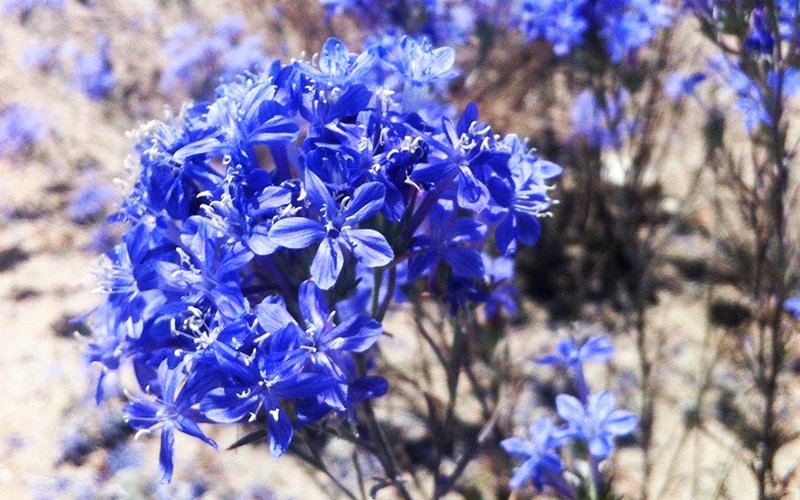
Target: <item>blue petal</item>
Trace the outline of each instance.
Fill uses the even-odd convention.
[[[368,316],[360,315],[347,318],[333,330],[322,335],[319,340],[327,349],[355,352],[363,352],[370,348],[381,336],[383,332],[381,324]]]
[[[497,227],[495,233],[495,239],[498,250],[505,255],[512,255],[517,251],[514,217],[510,214],[504,218]]]
[[[478,180],[469,168],[461,168],[461,174],[459,178],[457,197],[458,205],[463,208],[479,212],[485,208],[488,202],[488,190],[485,185]]]
[[[615,350],[612,343],[605,334],[600,336],[596,336],[591,338],[579,348],[580,358],[584,361],[605,361],[609,360],[614,356]]]
[[[344,214],[346,222],[354,225],[370,217],[379,211],[382,207],[384,203],[386,192],[384,185],[378,182],[369,182],[359,186],[355,191],[352,199],[345,209]]]
[[[451,228],[449,242],[452,243],[462,243],[467,242],[474,243],[481,242],[486,235],[487,229],[484,224],[474,219],[467,217],[460,217],[455,222]]]
[[[318,286],[310,280],[305,280],[299,287],[299,294],[298,300],[302,317],[306,322],[308,326],[313,325],[317,331],[323,330],[327,322],[330,311],[328,309],[324,295]]]
[[[517,237],[520,242],[526,245],[534,245],[538,240],[541,234],[541,226],[537,218],[528,214],[516,212],[516,219]]]
[[[208,393],[203,399],[200,404],[200,412],[213,422],[222,423],[230,423],[239,422],[245,419],[250,413],[256,409],[258,401],[253,397],[240,398],[237,394],[246,394],[247,388],[241,388],[241,390],[231,389],[217,388]]]
[[[536,471],[538,463],[536,459],[532,458],[524,462],[516,469],[509,482],[510,487],[515,490],[521,489],[528,481],[534,480],[534,475]]]
[[[531,456],[530,446],[528,442],[519,438],[513,437],[502,440],[500,444],[504,451],[509,454],[525,458],[527,458]]]
[[[173,460],[174,450],[174,431],[171,425],[167,425],[162,429],[161,436],[161,442],[159,456],[159,461],[160,475],[159,480],[163,483],[167,483],[171,481],[173,473],[174,464]]]
[[[585,415],[584,407],[577,398],[566,394],[561,394],[556,397],[557,414],[562,418],[569,423],[578,425],[583,422]]]
[[[278,407],[266,409],[266,416],[269,435],[269,446],[272,456],[279,457],[287,451],[291,442],[293,435],[293,428],[291,422],[283,409]]]
[[[450,266],[454,275],[461,277],[470,277],[479,278],[483,277],[484,272],[483,261],[479,252],[476,250],[465,248],[452,247],[444,251],[444,259]]]
[[[289,249],[303,249],[308,247],[323,238],[325,234],[325,230],[324,225],[317,221],[302,217],[288,217],[290,218],[281,219],[274,223],[269,231],[269,237],[273,243]]]
[[[313,172],[309,169],[305,170],[304,184],[310,203],[318,210],[325,210],[330,218],[334,218],[338,213],[338,207],[328,188],[322,180]]]
[[[323,238],[316,253],[310,269],[311,276],[320,288],[324,290],[330,289],[336,282],[343,266],[343,255],[339,243],[335,239],[329,238]]]
[[[442,161],[442,162],[418,164],[414,168],[410,176],[411,180],[415,182],[426,183],[436,183],[445,178],[450,173],[458,167],[453,161]]]
[[[294,323],[294,319],[285,308],[284,306],[273,302],[271,298],[267,298],[255,307],[255,312],[260,326],[268,333],[273,333],[280,330],[290,323]]]
[[[351,252],[361,263],[370,268],[381,267],[387,265],[393,260],[394,256],[393,250],[382,234],[374,230],[368,229],[353,229],[345,231],[345,237],[350,246]]]
[[[602,425],[604,430],[614,435],[625,435],[630,433],[638,426],[638,417],[632,413],[624,410],[614,410],[607,418],[603,420]]]
[[[609,435],[599,435],[589,439],[589,452],[593,457],[602,459],[609,456],[613,449],[613,444]]]
[[[175,424],[176,428],[182,432],[197,438],[217,449],[217,445],[215,441],[205,435],[197,424],[193,421],[185,417],[180,416],[176,419]]]
[[[434,265],[437,261],[439,256],[435,251],[429,251],[419,256],[411,257],[408,262],[407,279],[411,280],[415,279]]]
[[[262,256],[271,254],[275,252],[279,246],[269,236],[270,226],[265,223],[254,226],[251,230],[246,241],[247,246],[254,254]]]
[[[353,381],[348,390],[349,402],[351,405],[364,400],[376,398],[385,395],[388,390],[388,383],[385,378],[377,376],[360,377]]]

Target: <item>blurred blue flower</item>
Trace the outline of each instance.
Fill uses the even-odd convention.
[[[793,315],[796,320],[800,318],[800,297],[792,297],[794,298],[787,299],[784,304],[784,309]]]
[[[61,10],[64,5],[64,0],[6,0],[3,7],[4,14],[9,15],[17,15],[23,19],[27,18],[36,8],[41,8],[55,10]]]
[[[540,39],[546,40],[553,44],[553,52],[559,56],[566,56],[576,46],[581,45],[584,41],[584,35],[590,24],[583,13],[586,8],[587,0],[524,0],[521,5],[518,22],[522,31],[529,40]]]
[[[695,95],[697,86],[706,80],[707,76],[701,72],[695,72],[688,74],[676,71],[670,74],[664,85],[664,92],[667,97],[676,100],[686,97]]]
[[[112,185],[106,184],[98,184],[92,180],[88,180],[85,185],[81,187],[73,194],[67,207],[67,213],[71,220],[79,224],[83,224],[95,220],[104,215],[112,203],[118,198],[119,190]]]
[[[590,338],[579,346],[571,339],[566,339],[560,340],[557,344],[556,352],[537,358],[536,362],[543,365],[562,365],[566,367],[572,367],[581,366],[588,362],[604,362],[613,358],[615,351],[613,345],[607,336],[603,335],[599,335]]]
[[[630,94],[625,88],[619,88],[614,93],[610,93],[600,98],[589,90],[582,91],[574,100],[571,111],[574,135],[587,141],[589,145],[599,148],[620,148],[629,136],[635,132],[634,122],[626,116],[626,110],[631,98]]]
[[[110,44],[106,36],[98,36],[96,40],[96,47],[94,51],[81,53],[77,56],[72,76],[73,84],[92,100],[99,100],[108,96],[113,90],[116,83],[116,78],[110,60]]]
[[[542,417],[531,424],[529,428],[529,436],[527,440],[514,437],[503,440],[500,444],[504,451],[511,455],[522,459],[523,463],[517,468],[509,482],[510,487],[515,490],[520,489],[528,482],[532,482],[537,491],[541,492],[546,486],[550,486],[564,498],[575,498],[575,492],[563,476],[564,468],[558,450],[564,442],[563,434],[555,425],[550,418]]]
[[[210,35],[204,35],[197,23],[185,23],[177,26],[172,36],[166,42],[163,49],[167,63],[164,68],[160,82],[162,90],[166,93],[181,91],[199,99],[208,97],[219,83],[232,81],[244,72],[258,72],[268,67],[270,61],[263,49],[261,37],[254,35],[246,35],[246,22],[241,16],[231,15],[219,21]]]
[[[47,138],[50,134],[50,129],[41,114],[35,110],[25,105],[16,104],[0,109],[0,157],[9,160],[20,160],[35,146]]]
[[[556,403],[559,416],[567,422],[568,426],[565,434],[575,439],[579,439],[587,442],[589,453],[594,457],[600,459],[608,458],[614,448],[613,437],[631,433],[638,426],[638,418],[632,413],[628,411],[615,409],[615,400],[613,394],[607,391],[596,394],[592,394],[585,405],[575,397],[565,394],[557,396]]]

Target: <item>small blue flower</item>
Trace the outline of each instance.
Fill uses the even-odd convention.
[[[0,110],[0,158],[11,160],[17,160],[29,153],[35,146],[47,138],[50,134],[50,129],[43,117],[35,110],[23,105],[13,105]]]
[[[589,452],[593,457],[600,459],[608,458],[613,449],[613,438],[631,433],[638,426],[638,418],[632,413],[628,411],[615,409],[615,400],[613,394],[607,391],[590,395],[586,407],[575,397],[565,394],[558,395],[556,399],[557,410],[559,415],[569,425],[566,434],[575,439],[579,439],[587,443]]]
[[[536,359],[536,362],[543,365],[562,365],[566,367],[572,367],[581,366],[588,362],[604,362],[613,358],[615,351],[613,345],[607,336],[603,335],[598,335],[590,338],[579,346],[571,339],[566,339],[560,340],[557,344],[556,352]]]
[[[280,246],[290,249],[304,249],[319,243],[310,271],[317,285],[326,290],[332,287],[336,282],[343,266],[343,249],[347,250],[360,262],[367,267],[373,268],[387,265],[394,257],[394,253],[383,235],[372,229],[359,229],[354,227],[374,216],[384,204],[385,190],[382,184],[375,182],[368,182],[356,188],[351,199],[340,205],[332,197],[326,185],[312,171],[306,170],[305,185],[311,205],[317,210],[319,220],[302,217],[289,217],[275,222],[269,232],[270,239]]]
[[[564,498],[575,498],[575,493],[563,477],[564,469],[558,450],[564,441],[563,434],[548,417],[542,417],[531,424],[529,428],[529,439],[526,440],[514,437],[503,440],[500,444],[504,451],[511,455],[522,459],[523,463],[517,468],[509,482],[510,487],[515,490],[520,489],[528,482],[532,482],[537,491],[541,492],[547,486],[553,487]]]
[[[93,100],[99,100],[105,98],[112,92],[117,80],[110,61],[110,44],[107,37],[99,36],[96,41],[96,51],[79,54],[75,62],[75,66],[72,78],[75,86],[81,90],[86,96]]]
[[[553,44],[553,52],[559,56],[565,56],[576,46],[581,45],[584,41],[584,35],[589,25],[583,14],[587,0],[523,0],[518,22],[522,31],[529,40],[540,39],[545,39]]]
[[[125,408],[125,420],[136,430],[150,432],[161,429],[160,470],[161,482],[170,482],[173,473],[174,433],[177,430],[197,438],[216,448],[216,443],[205,435],[196,423],[196,411],[191,407],[197,402],[185,396],[188,392],[185,387],[181,389],[182,379],[184,375],[182,365],[171,369],[165,359],[158,367],[157,385],[151,386],[151,391],[143,396],[133,396]]]
[[[751,31],[745,41],[745,46],[749,51],[761,54],[771,54],[775,43],[763,8],[757,7],[751,12]]]
[[[787,299],[784,304],[784,309],[793,315],[795,320],[800,319],[800,297],[792,297],[794,298]]]
[[[442,47],[436,48],[426,39],[417,40],[407,36],[402,38],[396,52],[391,52],[386,61],[391,65],[413,85],[428,85],[449,80],[457,75],[453,68],[455,57],[455,51],[450,47]]]
[[[218,423],[232,423],[255,419],[260,412],[264,414],[269,435],[269,447],[273,456],[282,456],[287,450],[295,432],[288,413],[281,403],[282,400],[295,400],[313,397],[332,387],[336,380],[321,374],[302,371],[308,351],[301,349],[294,329],[288,326],[271,334],[255,352],[252,358],[245,362],[240,355],[233,355],[227,362],[229,380],[224,386],[209,390],[200,403],[200,411],[209,419]]]
[[[488,232],[485,225],[471,218],[465,217],[457,217],[451,202],[440,201],[430,213],[426,228],[414,238],[411,247],[412,256],[408,265],[408,278],[413,279],[430,270],[435,270],[441,262],[448,264],[454,276],[468,278],[482,278],[484,273],[483,261],[479,249]]]

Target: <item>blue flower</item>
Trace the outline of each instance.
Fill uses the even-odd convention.
[[[562,365],[566,367],[572,367],[581,366],[588,362],[604,362],[613,358],[615,351],[613,345],[607,336],[603,335],[599,335],[590,338],[579,346],[571,339],[565,339],[558,341],[555,353],[537,358],[537,363],[545,365]]]
[[[374,61],[373,55],[367,51],[357,54],[350,53],[344,43],[336,38],[329,38],[324,45],[320,53],[317,67],[307,63],[301,62],[296,63],[297,68],[303,73],[316,82],[328,87],[346,88],[351,83],[356,82],[360,83],[371,69]]]
[[[41,115],[35,110],[23,105],[13,105],[0,110],[0,158],[15,160],[27,154],[38,144],[47,138],[50,134],[50,129]]]
[[[545,39],[553,44],[553,52],[559,56],[565,56],[576,46],[581,45],[584,40],[584,35],[589,25],[586,18],[582,14],[585,8],[586,0],[524,0],[521,5],[518,22],[522,31],[529,40],[540,39]]]
[[[794,298],[787,299],[784,304],[784,309],[793,315],[796,320],[800,318],[800,297],[792,297]]]
[[[442,47],[436,48],[426,39],[416,40],[411,37],[405,36],[400,41],[399,46],[396,51],[391,52],[387,58],[387,62],[391,65],[413,85],[428,85],[453,79],[457,74],[453,69],[455,58],[455,51],[450,47]]]
[[[408,278],[413,279],[430,270],[435,270],[441,262],[447,263],[455,277],[463,277],[482,278],[484,273],[483,261],[479,249],[487,233],[487,226],[471,218],[457,216],[451,202],[440,201],[430,213],[426,228],[417,235],[411,245],[411,256],[408,266]]]
[[[310,269],[312,277],[320,288],[327,290],[335,284],[344,264],[343,249],[347,250],[363,265],[372,268],[386,266],[394,257],[394,253],[383,235],[372,229],[358,229],[353,227],[376,215],[384,203],[385,189],[382,184],[375,182],[368,182],[356,188],[351,199],[347,199],[343,204],[336,203],[325,184],[312,171],[306,170],[305,185],[310,202],[319,216],[319,220],[302,217],[291,217],[279,220],[272,225],[268,236],[278,245],[291,249],[304,249],[320,242]]]
[[[303,366],[307,359],[307,351],[301,348],[294,328],[288,326],[269,335],[248,361],[241,360],[241,355],[233,355],[226,363],[228,380],[224,386],[209,390],[200,403],[200,411],[209,419],[218,423],[230,423],[256,419],[261,411],[264,415],[269,436],[269,447],[273,456],[280,456],[286,452],[294,434],[294,428],[288,413],[280,402],[314,397],[331,387],[336,381],[319,373],[303,372]]]
[[[550,486],[564,498],[575,498],[575,493],[563,477],[564,469],[558,450],[564,441],[562,434],[556,427],[550,418],[542,417],[531,424],[529,428],[529,440],[514,437],[503,440],[500,444],[504,451],[511,455],[522,459],[523,463],[517,468],[509,482],[510,487],[515,490],[520,489],[528,482],[532,482],[537,491],[541,492],[545,487]]]
[[[512,155],[509,165],[513,175],[510,180],[497,175],[491,175],[486,183],[495,203],[487,217],[498,222],[495,234],[497,247],[504,255],[511,255],[517,252],[518,243],[533,245],[538,241],[541,231],[541,227],[538,219],[546,215],[552,201],[547,194],[549,188],[546,184],[547,181],[561,174],[561,167],[540,159],[530,152],[521,151],[524,147],[521,141],[514,136],[508,136],[504,142],[511,147]]]
[[[308,359],[314,370],[336,381],[336,385],[329,390],[320,394],[322,401],[330,407],[340,411],[348,410],[348,386],[351,382],[348,375],[348,359],[344,353],[362,353],[369,349],[384,334],[380,323],[369,317],[361,314],[350,315],[337,325],[333,321],[333,317],[319,288],[312,281],[305,281],[300,285],[298,303],[303,321],[299,324],[282,305],[270,299],[265,300],[255,309],[260,325],[269,335],[273,332],[285,328],[294,330],[301,348],[308,351]]]
[[[150,387],[151,391],[142,396],[131,396],[131,402],[125,406],[125,420],[136,430],[149,432],[161,430],[160,469],[161,482],[168,482],[173,476],[174,434],[176,430],[195,437],[216,448],[216,443],[205,435],[196,423],[197,412],[191,407],[197,402],[186,396],[190,391],[181,386],[184,376],[184,369],[181,365],[171,369],[166,359],[158,367],[157,384]]]
[[[589,396],[588,402],[585,406],[575,397],[565,394],[558,395],[556,399],[557,410],[560,417],[568,423],[566,434],[573,438],[585,441],[588,445],[589,453],[594,457],[600,459],[608,458],[613,449],[613,437],[631,433],[638,426],[638,418],[632,413],[628,411],[615,409],[615,400],[613,394],[607,391]]]
[[[502,257],[492,258],[485,254],[482,255],[484,270],[489,283],[490,291],[489,295],[486,300],[484,313],[487,318],[495,318],[499,316],[503,310],[510,316],[514,316],[517,312],[517,301],[520,294],[519,288],[513,283],[514,275],[514,263],[513,259],[506,257]]]
[[[411,173],[410,179],[416,183],[436,183],[438,189],[443,191],[449,189],[454,182],[456,190],[456,199],[460,207],[478,212],[486,208],[489,202],[489,191],[485,184],[485,177],[491,172],[496,172],[501,175],[508,174],[509,153],[498,148],[490,128],[478,122],[478,111],[476,104],[470,103],[455,126],[449,119],[442,119],[442,138],[431,142],[432,149],[427,162],[418,164]]]
[[[208,98],[220,80],[226,82],[233,81],[242,73],[260,71],[267,68],[269,59],[263,49],[261,37],[245,35],[246,28],[244,19],[239,16],[232,15],[222,19],[217,24],[212,34],[204,35],[196,23],[185,23],[177,26],[175,31],[164,46],[165,58],[168,62],[162,73],[160,85],[163,91],[169,93],[181,90],[196,98]]]
[[[613,63],[618,64],[627,56],[654,39],[659,30],[670,25],[673,20],[673,9],[660,0],[524,0],[520,5],[514,24],[518,25],[529,40],[543,39],[553,44],[553,52],[559,56],[565,56],[584,45],[595,36],[602,42],[608,56]]]
[[[79,54],[75,62],[75,66],[72,78],[75,86],[81,90],[86,96],[93,100],[99,100],[105,98],[112,92],[117,80],[110,61],[110,44],[106,36],[99,36],[96,41],[96,51]]]
[[[763,8],[758,7],[752,10],[751,19],[751,31],[745,41],[745,47],[750,51],[762,54],[771,54],[775,43]]]
[[[590,390],[584,374],[584,364],[588,362],[604,362],[613,358],[615,351],[613,346],[607,336],[602,335],[589,338],[579,347],[571,338],[558,341],[556,352],[536,359],[537,363],[544,365],[564,366],[570,370],[576,390],[582,402],[586,402],[590,394]]]
[[[487,283],[480,251],[487,241],[487,224],[502,224],[503,217],[518,219],[542,213],[550,206],[545,183],[561,169],[538,158],[512,137],[503,139],[479,121],[477,107],[470,104],[456,124],[449,119],[448,109],[433,103],[437,85],[450,77],[452,53],[415,40],[388,46],[373,44],[361,53],[352,53],[337,39],[328,40],[316,64],[271,62],[266,71],[220,85],[207,101],[184,107],[178,116],[148,124],[135,136],[138,172],[114,220],[130,225],[118,245],[108,252],[99,271],[104,302],[90,315],[94,336],[85,357],[100,369],[96,398],[102,400],[115,377],[107,376],[130,365],[144,397],[131,402],[131,422],[141,429],[162,428],[164,477],[169,476],[173,429],[201,435],[191,424],[227,424],[251,421],[265,426],[272,454],[279,456],[288,449],[296,431],[333,413],[326,425],[352,418],[360,401],[385,394],[388,381],[370,372],[369,352],[384,333],[380,323],[364,312],[378,281],[372,269],[393,266],[377,294],[381,308],[402,292],[397,289],[426,272],[430,289],[459,309],[489,299],[488,288],[511,284],[501,266],[491,266]],[[229,19],[217,26],[214,38],[224,47],[247,44],[243,59],[253,60],[241,20]],[[189,29],[179,35],[187,43],[197,32]],[[516,233],[521,242],[533,239]],[[496,287],[497,301],[505,301]]]

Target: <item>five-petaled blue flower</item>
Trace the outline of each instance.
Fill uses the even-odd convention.
[[[303,217],[289,217],[275,222],[268,233],[271,240],[280,246],[291,249],[303,249],[320,242],[309,272],[320,288],[327,290],[335,284],[344,264],[343,248],[347,250],[360,262],[370,268],[381,267],[390,263],[394,257],[394,252],[382,234],[373,229],[361,229],[354,227],[370,218],[379,212],[384,203],[385,189],[381,183],[371,182],[360,185],[354,192],[352,198],[345,198],[340,204],[334,200],[327,187],[316,174],[307,169],[305,176],[305,185],[309,200],[320,220]]]
[[[603,459],[609,456],[614,446],[612,438],[630,433],[638,426],[638,417],[629,411],[615,409],[615,398],[611,392],[604,391],[599,393],[590,395],[586,405],[571,395],[563,394],[557,396],[556,403],[559,416],[567,422],[568,426],[566,434],[573,438],[585,441],[588,445],[589,452],[594,458]]]

